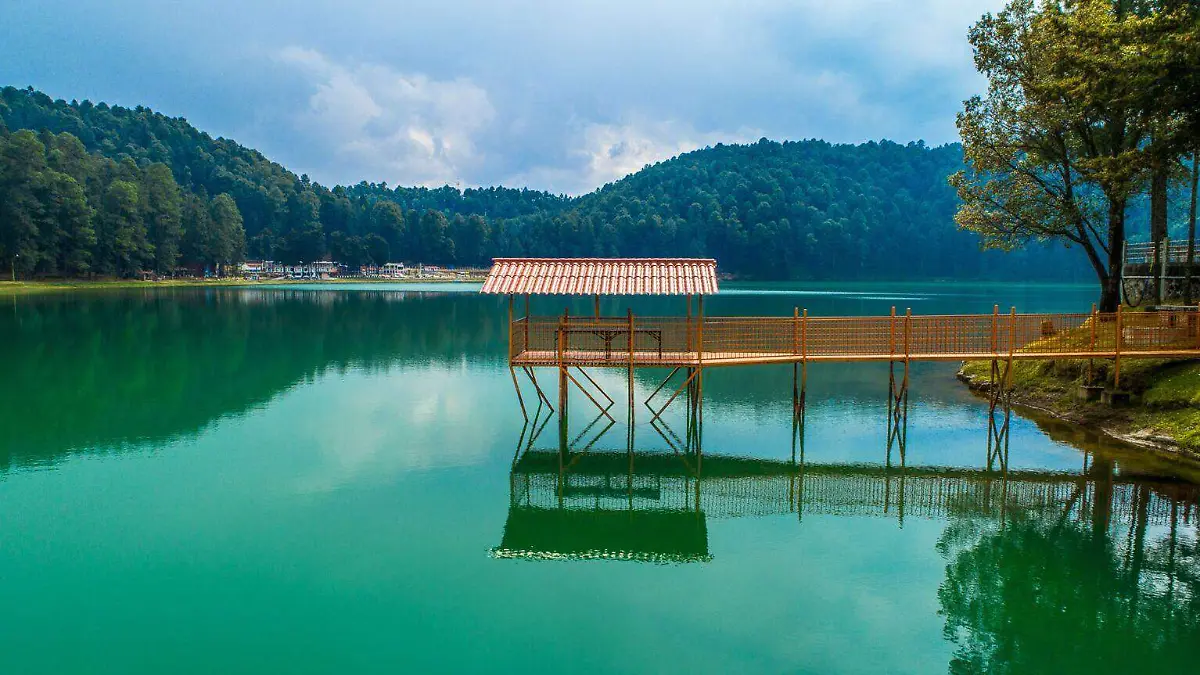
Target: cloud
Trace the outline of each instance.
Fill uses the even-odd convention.
[[[319,174],[338,176],[338,182],[352,183],[362,180],[385,180],[392,184],[440,185],[457,181],[481,161],[474,138],[494,120],[495,112],[486,91],[468,79],[436,80],[422,74],[402,74],[384,65],[364,63],[349,65],[335,62],[316,50],[292,46],[279,51],[277,60],[302,72],[313,88],[307,107],[295,115],[296,130],[331,153]]]
[[[584,125],[573,135],[565,152],[564,163],[538,166],[510,177],[504,182],[515,185],[535,185],[552,192],[579,195],[624,177],[646,166],[694,150],[719,143],[751,142],[762,136],[758,130],[717,131],[699,132],[686,123],[675,121],[656,121],[641,119],[620,124],[593,123]]]
[[[8,22],[25,28],[0,43],[0,81],[33,84],[57,96],[148,106],[189,119],[208,132],[233,138],[325,184],[385,180],[393,184],[507,184],[573,192],[585,191],[679,150],[764,136],[774,139],[822,138],[834,142],[922,139],[932,144],[956,140],[954,117],[963,99],[983,89],[973,65],[966,30],[985,12],[1002,8],[1004,0],[742,0],[572,0],[442,0],[435,2],[311,0],[286,6],[262,0],[209,0],[203,3],[164,3],[159,0],[42,0],[15,4]]]

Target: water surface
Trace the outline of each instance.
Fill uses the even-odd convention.
[[[950,363],[914,366],[905,455],[887,447],[887,366],[879,364],[811,366],[803,443],[793,442],[790,366],[714,370],[705,375],[703,457],[677,453],[639,410],[630,459],[623,403],[613,409],[618,422],[597,439],[598,425],[562,459],[554,422],[530,443],[506,367],[505,299],[476,296],[471,285],[420,287],[372,285],[76,293],[0,300],[0,608],[0,673],[473,672],[1036,672],[1187,671],[1200,656],[1196,470],[1150,458],[1055,423],[1014,418],[1007,474],[987,468],[987,406],[955,381]],[[1091,288],[950,284],[782,285],[729,287],[708,302],[708,314],[790,315],[798,305],[814,315],[959,312],[1087,310]],[[680,300],[605,299],[605,312],[683,312]],[[590,300],[538,299],[537,313],[589,312]],[[591,403],[573,394],[571,437],[585,430]],[[593,373],[605,390],[624,400],[624,372]],[[640,402],[666,373],[646,370],[635,381]],[[663,415],[672,430],[685,429],[682,406]],[[554,401],[554,377],[541,378]]]

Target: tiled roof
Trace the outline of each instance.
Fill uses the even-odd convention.
[[[606,295],[700,295],[717,293],[717,285],[714,259],[658,258],[497,258],[482,288],[481,293],[512,294]]]

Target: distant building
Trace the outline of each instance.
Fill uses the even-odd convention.
[[[284,276],[291,279],[327,279],[338,276],[339,266],[336,262],[328,261],[318,261],[316,262],[295,264],[283,266]]]
[[[388,262],[380,270],[380,276],[387,278],[404,278],[406,275],[406,269],[403,263]]]

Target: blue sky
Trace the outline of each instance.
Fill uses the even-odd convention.
[[[716,142],[821,138],[835,142],[924,140],[932,145],[956,140],[954,117],[963,99],[982,90],[965,35],[977,17],[1002,5],[1000,0],[741,0],[480,1],[232,0],[15,0],[0,27],[0,84],[31,85],[57,97],[149,106],[168,115],[184,117],[206,132],[235,139],[324,184],[386,181],[391,185],[512,185],[578,195],[655,161]]]

